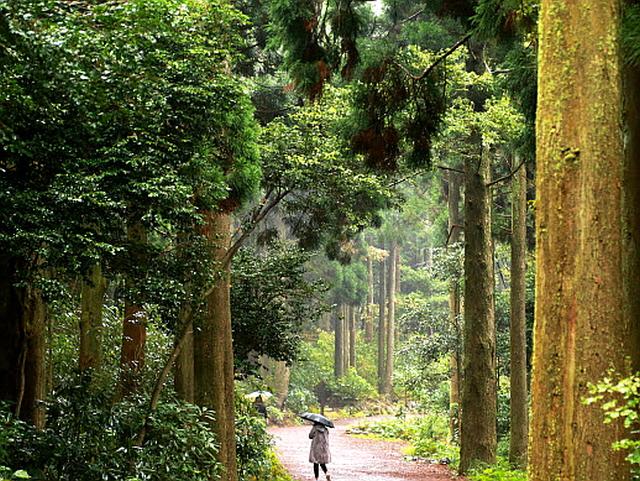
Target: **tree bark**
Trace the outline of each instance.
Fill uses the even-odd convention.
[[[174,386],[179,399],[193,404],[195,400],[194,393],[195,386],[194,363],[194,351],[193,326],[186,332],[182,347],[177,355],[174,370]],[[179,316],[180,325],[184,326],[187,323],[192,323],[190,306],[184,305],[181,310]],[[179,343],[181,339],[176,338],[175,343]]]
[[[81,309],[79,326],[80,330],[79,365],[80,372],[94,371],[100,368],[102,360],[102,332],[103,326],[102,321],[104,298],[106,287],[106,281],[102,274],[102,270],[100,264],[96,263],[90,270],[87,278],[82,280],[81,295]]]
[[[450,435],[453,440],[459,439],[460,430],[460,406],[461,402],[459,349],[456,345],[450,356],[450,392],[449,415]],[[460,175],[455,172],[449,172],[448,177],[449,182],[447,199],[448,207],[448,225],[450,234],[449,243],[454,244],[461,240],[461,223],[459,207],[460,199]],[[456,340],[460,342],[459,336],[460,330],[460,287],[457,279],[451,279],[449,286],[449,321],[456,335]]]
[[[398,251],[397,241],[392,240],[390,249],[388,271],[388,291],[387,295],[388,303],[388,310],[386,336],[386,359],[384,373],[383,386],[382,393],[386,395],[390,395],[393,389],[394,350],[395,330],[395,311],[396,277],[397,249]]]
[[[379,288],[378,311],[378,348],[377,365],[378,391],[381,395],[383,392],[384,377],[386,362],[386,355],[385,351],[386,341],[386,314],[385,310],[386,296],[386,261],[382,260],[379,265]]]
[[[350,321],[351,313],[352,309],[350,305],[344,303],[343,308],[343,347],[342,345],[343,353],[343,357],[344,363],[343,368],[343,372],[347,374],[350,364]]]
[[[144,366],[144,359],[146,339],[146,317],[143,307],[136,301],[128,297],[125,301],[125,310],[123,322],[123,335],[121,351],[120,374],[120,395],[126,396],[137,391],[139,387],[141,373]],[[142,250],[147,241],[146,229],[139,221],[133,221],[128,225],[127,232],[128,238],[131,248],[131,259],[135,264],[140,259]],[[130,296],[136,281],[130,275],[126,280],[127,290]]]
[[[603,378],[609,369],[628,374],[629,358],[636,362],[638,354],[638,310],[638,276],[630,271],[625,256],[638,257],[637,243],[630,241],[631,227],[637,229],[637,182],[626,176],[637,170],[637,159],[625,158],[621,125],[630,119],[623,114],[621,53],[619,49],[620,2],[613,0],[591,3],[588,8],[571,2],[543,0],[541,4],[537,133],[537,184],[536,231],[537,264],[532,393],[532,413],[529,456],[530,476],[532,481],[625,481],[631,479],[629,465],[624,461],[625,453],[611,450],[611,444],[626,434],[621,422],[604,424],[601,407],[582,403],[588,392],[588,385]],[[636,203],[632,206],[627,203],[632,197]]]
[[[194,396],[196,404],[213,409],[216,415],[215,429],[220,445],[218,458],[225,468],[224,480],[229,481],[237,481],[235,424],[234,364],[232,338],[230,302],[230,271],[228,263],[223,262],[230,246],[231,236],[231,215],[224,212],[206,212],[205,217],[204,233],[212,247],[212,255],[220,270],[219,277],[206,297],[207,304],[204,314],[194,327]]]
[[[357,310],[356,306],[350,306],[349,311],[349,329],[350,333],[349,338],[349,366],[355,368],[356,364],[356,346],[357,324]]]
[[[373,341],[374,329],[373,323],[374,307],[374,286],[373,263],[371,256],[367,256],[367,276],[368,286],[367,305],[365,313],[365,328],[364,337],[366,342],[369,343]]]
[[[464,268],[465,272],[464,353],[461,441],[460,470],[462,474],[477,462],[492,464],[496,459],[496,353],[494,299],[494,271],[491,226],[491,203],[490,190],[487,186],[490,179],[490,161],[488,148],[483,147],[480,159],[467,158],[465,169],[465,255]]]
[[[341,378],[344,374],[344,322],[344,310],[342,305],[339,305],[336,314],[335,324],[334,357],[334,374],[336,378]]]
[[[284,405],[288,395],[290,376],[290,368],[285,361],[275,361],[274,374],[274,392],[277,405],[279,409],[284,409]]]
[[[510,307],[511,314],[510,333],[510,389],[511,393],[510,402],[510,427],[511,425],[509,460],[512,465],[519,467],[526,467],[527,453],[528,427],[528,397],[526,349],[525,285],[526,263],[526,184],[527,180],[526,167],[524,163],[512,178],[512,220]],[[519,157],[516,153],[513,157],[513,167],[516,168],[520,163]]]

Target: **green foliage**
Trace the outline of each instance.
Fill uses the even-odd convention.
[[[290,362],[298,356],[298,350],[301,339],[302,327],[315,322],[322,312],[321,298],[326,289],[320,281],[309,281],[305,275],[305,264],[311,256],[294,246],[283,244],[272,244],[260,250],[247,247],[240,250],[234,258],[232,266],[232,278],[231,299],[234,340],[234,350],[236,362],[243,373],[249,373],[258,367],[256,362],[251,360],[266,354],[272,359]]]
[[[349,368],[346,374],[338,379],[332,380],[328,383],[328,388],[331,395],[341,402],[347,402],[352,404],[376,397],[377,395],[375,388],[362,377],[357,372],[355,368]]]
[[[527,481],[527,473],[522,470],[515,470],[510,467],[507,461],[501,458],[496,465],[488,467],[475,467],[467,476],[468,481]]]
[[[635,476],[640,477],[640,442],[636,436],[640,431],[640,372],[628,377],[616,379],[608,376],[594,385],[590,386],[590,396],[584,402],[588,404],[600,404],[605,414],[605,423],[610,423],[621,420],[624,426],[631,435],[627,438],[620,439],[614,443],[613,448],[617,450],[623,450],[627,452],[627,459],[633,467]]]
[[[36,479],[95,481],[106,479],[172,480],[177,477],[206,481],[216,479],[220,472],[220,465],[216,459],[217,443],[210,429],[212,413],[192,405],[167,402],[160,404],[153,416],[143,447],[134,446],[134,441],[145,420],[147,405],[144,399],[134,399],[112,404],[108,393],[92,391],[82,379],[75,379],[55,392],[48,404],[48,425],[42,432],[4,413],[4,424],[9,444],[3,449],[4,457],[0,462],[13,467],[23,467]]]
[[[363,166],[360,160],[351,153],[341,133],[349,110],[347,89],[327,89],[321,100],[305,107],[294,110],[289,116],[273,120],[263,131],[261,143],[265,190],[272,192],[279,192],[286,196],[283,205],[283,213],[293,236],[297,238],[303,248],[325,247],[329,257],[347,261],[350,257],[349,242],[358,232],[371,225],[379,222],[379,210],[389,205],[393,195],[384,178],[371,172]]]
[[[53,0],[1,1],[2,21],[0,33],[1,82],[9,86],[0,109],[0,200],[3,229],[0,239],[1,252],[11,252],[21,276],[37,277],[56,268],[56,275],[50,282],[85,273],[90,265],[102,261],[109,278],[121,273],[137,279],[127,297],[174,308],[185,298],[183,286],[189,276],[194,283],[194,271],[211,273],[212,269],[200,252],[199,262],[184,262],[185,249],[170,245],[179,232],[192,231],[194,245],[201,247],[193,230],[200,217],[197,210],[216,208],[222,200],[238,203],[250,196],[260,177],[255,139],[257,130],[248,96],[240,82],[229,75],[225,66],[234,59],[242,41],[237,32],[245,18],[226,3],[191,0],[139,0],[118,4],[100,2],[81,8],[69,8],[67,2]],[[129,241],[124,234],[124,225],[144,225],[149,239],[143,246]]]
[[[625,3],[621,37],[624,51],[624,57],[630,65],[640,66],[640,4]]]
[[[458,457],[457,448],[448,442],[448,420],[445,415],[435,414],[428,414],[420,417],[411,416],[386,419],[371,422],[367,421],[358,423],[354,428],[355,433],[363,433],[372,434],[384,439],[399,439],[408,441],[412,444],[408,451],[412,455],[428,458],[434,458],[438,459],[447,458],[452,462],[456,461]]]

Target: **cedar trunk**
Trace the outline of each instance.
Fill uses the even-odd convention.
[[[382,394],[390,395],[392,391],[393,387],[394,351],[395,329],[395,307],[396,279],[397,243],[394,239],[391,244],[388,267],[388,290],[387,294],[388,304],[388,313],[386,325],[386,358],[384,374]]]
[[[79,367],[81,373],[90,370],[94,371],[100,368],[102,359],[102,345],[101,341],[103,325],[102,320],[104,297],[106,286],[106,282],[103,276],[100,264],[95,264],[90,270],[86,279],[83,279],[81,290],[81,309],[79,326],[80,330]]]
[[[349,329],[350,333],[349,338],[349,367],[356,367],[356,347],[357,325],[357,306],[350,306],[349,313]]]
[[[367,256],[367,280],[368,288],[367,305],[365,313],[365,328],[364,337],[366,342],[369,343],[373,341],[374,329],[373,323],[374,307],[374,286],[373,263],[371,256]]]
[[[383,393],[383,386],[386,361],[385,349],[386,341],[386,314],[385,310],[386,296],[386,278],[385,273],[386,261],[382,260],[379,265],[379,287],[378,310],[378,321],[377,366],[378,388],[379,393]]]
[[[494,303],[494,272],[491,227],[491,199],[488,184],[490,177],[490,161],[488,149],[483,147],[479,162],[471,157],[467,159],[465,167],[465,252],[464,269],[465,273],[464,346],[463,391],[461,415],[461,441],[460,470],[463,474],[476,462],[493,464],[496,459],[496,349]]]
[[[237,481],[235,425],[234,364],[232,338],[230,301],[230,270],[228,265],[223,262],[230,246],[231,234],[231,215],[223,212],[207,212],[205,216],[204,234],[212,246],[212,255],[220,269],[219,276],[206,297],[207,304],[204,314],[194,327],[194,396],[196,404],[215,410],[216,419],[214,427],[220,444],[218,458],[225,468],[224,480],[229,481]]]
[[[125,309],[123,323],[123,332],[120,367],[120,395],[126,396],[136,391],[139,387],[141,373],[144,366],[144,360],[146,337],[146,317],[143,306],[128,297],[125,302]],[[138,262],[147,240],[146,231],[143,225],[139,222],[134,221],[128,225],[127,234],[130,245],[132,262]],[[126,286],[130,297],[135,281],[130,275],[126,280]]]
[[[638,311],[634,312],[629,295],[638,295],[638,275],[628,269],[626,257],[638,258],[637,246],[628,243],[639,204],[628,205],[629,190],[637,192],[637,182],[627,177],[621,125],[624,118],[619,28],[621,19],[620,2],[611,0],[590,3],[588,8],[573,2],[543,0],[541,6],[536,158],[538,162],[536,220],[537,264],[532,393],[532,413],[529,458],[531,481],[623,481],[631,479],[629,465],[624,461],[625,453],[611,450],[611,444],[625,434],[621,423],[604,424],[601,407],[582,403],[588,395],[588,385],[601,379],[612,368],[622,373],[628,372],[628,358],[638,358]],[[637,173],[637,156],[632,162]]]
[[[343,350],[344,343],[343,339],[344,335],[344,310],[341,304],[337,310],[335,321],[334,357],[334,374],[337,379],[344,375],[344,348]]]
[[[176,359],[174,371],[174,386],[179,399],[190,403],[194,403],[194,352],[193,327],[186,333],[182,347]],[[179,315],[180,325],[184,325],[191,322],[191,311],[187,306],[183,306]],[[181,341],[176,338],[175,343]]]
[[[450,356],[450,386],[449,423],[451,439],[459,439],[460,429],[460,405],[461,401],[460,384],[460,369],[458,341],[457,343]],[[461,224],[459,207],[460,199],[460,175],[450,170],[449,175],[448,195],[447,199],[448,209],[449,243],[454,244],[461,240]],[[449,286],[449,321],[459,342],[460,335],[460,287],[457,279],[452,279]]]
[[[526,351],[525,283],[526,262],[526,169],[524,163],[512,179],[512,214],[510,306],[511,317],[510,328],[510,373],[510,427],[511,425],[509,460],[512,465],[520,467],[526,466],[527,454],[528,419],[528,397]],[[515,168],[521,163],[518,155],[513,155],[513,167]]]

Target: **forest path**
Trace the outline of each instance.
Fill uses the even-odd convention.
[[[336,429],[330,429],[329,443],[333,462],[327,466],[332,481],[451,481],[457,478],[444,466],[404,461],[402,451],[406,443],[369,439],[357,438],[346,433],[347,427],[357,421],[351,420],[341,420],[336,422]],[[310,443],[308,436],[311,425],[288,427],[273,427],[268,430],[273,435],[279,458],[295,481],[314,481],[312,464],[308,462]],[[321,472],[321,481],[325,479]]]

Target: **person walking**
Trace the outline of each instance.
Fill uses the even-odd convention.
[[[310,449],[309,462],[313,463],[313,467],[315,479],[317,481],[319,477],[319,469],[321,468],[326,477],[326,481],[331,481],[331,477],[328,473],[326,464],[331,463],[331,456],[329,448],[329,432],[326,426],[320,423],[315,422],[309,434],[309,438],[312,440]]]

